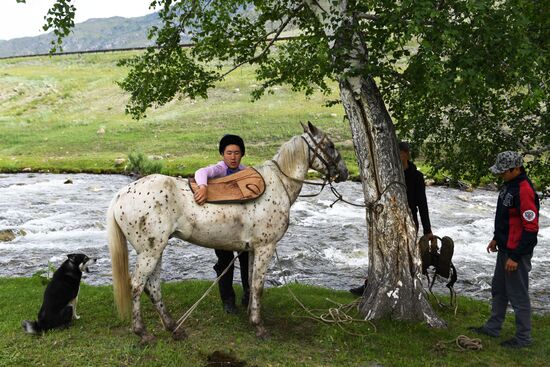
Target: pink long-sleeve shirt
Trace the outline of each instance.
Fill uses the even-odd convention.
[[[228,167],[223,160],[216,164],[197,170],[194,177],[197,184],[200,185],[207,185],[208,178],[209,179],[221,177],[225,177],[227,174]],[[247,167],[241,164],[239,166],[239,171],[244,169]]]

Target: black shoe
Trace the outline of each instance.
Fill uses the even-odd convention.
[[[349,291],[353,294],[358,296],[362,296],[364,292],[365,288],[365,285],[363,285],[355,288],[351,288]]]
[[[480,334],[492,337],[498,337],[498,335],[496,335],[488,331],[484,326],[479,326],[481,327],[468,327],[468,331],[469,330],[478,334]]]
[[[505,348],[516,349],[527,347],[528,347],[532,344],[530,343],[523,343],[519,341],[515,338],[513,338],[504,341],[500,343],[501,346]]]
[[[223,307],[224,311],[228,314],[237,314],[238,312],[238,310],[236,306],[234,301],[223,302]]]

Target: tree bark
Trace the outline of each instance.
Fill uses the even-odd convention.
[[[365,319],[377,319],[388,316],[400,320],[422,320],[432,327],[445,327],[447,323],[438,317],[425,296],[421,280],[421,263],[416,238],[416,232],[407,202],[406,190],[402,165],[400,161],[395,129],[375,82],[371,77],[360,77],[340,80],[340,94],[351,128],[365,197],[368,234],[369,262],[367,287],[360,308]]]
[[[416,240],[416,232],[407,202],[406,189],[402,165],[400,161],[395,128],[374,80],[365,74],[368,57],[367,43],[358,26],[358,20],[347,9],[354,9],[353,0],[304,0],[323,27],[332,52],[334,65],[341,70],[340,85],[340,95],[350,124],[365,197],[368,234],[369,262],[367,287],[361,304],[361,311],[365,318],[371,320],[389,316],[393,319],[404,320],[421,320],[433,327],[446,327],[446,322],[438,317],[425,296],[421,280],[421,263]]]

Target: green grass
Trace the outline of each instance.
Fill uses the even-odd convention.
[[[114,83],[123,79],[128,70],[116,66],[116,61],[133,53],[94,54],[0,60],[0,172],[15,172],[27,168],[37,171],[64,172],[122,172],[125,165],[115,166],[115,158],[125,158],[132,151],[164,157],[164,174],[189,176],[199,167],[218,161],[217,144],[223,134],[232,133],[241,135],[246,142],[247,154],[242,162],[249,165],[258,164],[272,157],[283,142],[302,132],[299,122],[311,121],[329,134],[345,158],[353,175],[358,173],[349,126],[343,119],[343,106],[325,107],[325,102],[338,98],[336,84],[333,95],[327,96],[318,93],[308,98],[285,87],[274,88],[271,94],[254,103],[250,101],[250,91],[255,88],[254,71],[251,67],[244,67],[231,74],[213,90],[207,100],[180,99],[148,112],[147,118],[136,122],[123,112],[128,96]],[[96,134],[103,127],[105,134]]]
[[[159,319],[148,300],[143,298],[143,312],[148,328],[158,337],[157,344],[145,347],[139,346],[138,339],[129,329],[129,322],[120,321],[116,316],[110,287],[81,286],[78,309],[81,317],[70,329],[49,332],[42,336],[33,336],[22,333],[21,320],[34,318],[40,306],[44,285],[42,279],[36,276],[31,278],[0,278],[1,297],[0,302],[0,366],[207,366],[207,357],[215,351],[230,353],[250,366],[370,366],[378,364],[385,366],[547,366],[550,349],[550,316],[534,316],[533,325],[534,346],[523,350],[508,351],[497,344],[512,335],[514,329],[512,314],[507,317],[502,338],[481,337],[483,349],[479,351],[460,351],[452,341],[459,335],[464,334],[474,337],[466,328],[471,325],[480,325],[489,313],[489,304],[460,297],[456,317],[451,309],[439,312],[449,322],[449,328],[441,330],[430,329],[423,324],[385,320],[375,322],[376,330],[367,323],[356,323],[342,326],[347,332],[337,326],[323,324],[308,318],[284,287],[266,289],[263,298],[262,317],[272,337],[265,341],[257,340],[244,312],[236,316],[230,316],[223,313],[216,291],[210,293],[186,322],[185,327],[189,337],[183,341],[173,341],[168,333],[163,331]],[[176,319],[207,290],[210,283],[202,281],[167,282],[163,286],[165,302]],[[350,293],[294,284],[290,287],[304,304],[311,309],[327,309],[335,305],[329,300],[345,304],[355,300]],[[356,337],[348,333],[363,334]]]

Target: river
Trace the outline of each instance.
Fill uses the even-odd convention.
[[[0,229],[22,230],[27,233],[7,242],[0,242],[0,276],[9,277],[30,276],[51,266],[57,267],[69,252],[82,252],[99,260],[84,280],[87,284],[102,285],[111,283],[110,264],[105,231],[105,214],[110,201],[118,190],[133,179],[126,176],[117,175],[68,174],[0,174]],[[365,217],[365,209],[341,203],[329,206],[335,199],[329,189],[314,198],[299,198],[292,208],[290,227],[278,246],[279,257],[287,280],[345,290],[362,283],[368,265]],[[443,187],[428,187],[427,192],[433,231],[438,236],[450,236],[455,242],[454,262],[459,276],[455,288],[459,294],[483,300],[490,300],[490,286],[496,255],[486,253],[485,249],[492,235],[493,222],[497,193],[484,190],[469,192]],[[186,243],[173,238],[164,253],[162,278],[166,280],[214,279],[212,267],[216,259],[213,251]],[[534,253],[530,287],[533,309],[537,312],[550,313],[550,284],[545,277],[550,266],[550,211],[543,205],[540,212],[539,241]],[[337,185],[338,190],[349,200],[362,204],[362,192],[360,183],[346,182]],[[266,280],[268,287],[283,284],[283,275],[278,265],[272,261]],[[315,192],[316,188],[305,187],[303,193]],[[445,292],[444,284],[439,281],[438,291]]]

